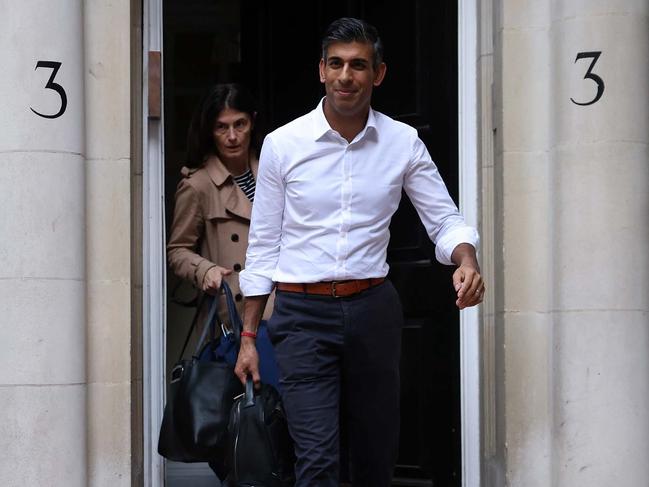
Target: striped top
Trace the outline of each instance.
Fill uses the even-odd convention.
[[[233,178],[238,185],[252,203],[254,200],[255,190],[256,184],[251,170],[249,168],[246,172],[238,176],[233,176]]]

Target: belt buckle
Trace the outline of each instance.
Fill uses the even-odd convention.
[[[342,296],[338,296],[336,293],[336,286],[338,282],[339,281],[332,281],[331,284],[331,296],[335,298],[339,298]]]

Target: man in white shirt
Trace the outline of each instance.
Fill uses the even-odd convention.
[[[339,471],[339,418],[343,416],[348,429],[353,486],[381,487],[390,485],[398,447],[399,417],[399,368],[402,313],[397,293],[386,277],[388,270],[386,260],[390,220],[397,208],[404,188],[436,247],[436,259],[445,264],[457,266],[453,279],[459,309],[481,303],[485,291],[476,257],[477,231],[466,226],[416,130],[371,109],[371,91],[382,83],[386,70],[377,29],[358,19],[342,18],[331,24],[323,37],[319,74],[327,95],[313,111],[268,134],[262,149],[245,268],[239,278],[245,298],[244,335],[235,372],[243,382],[248,374],[259,381],[255,335],[269,292],[277,290],[274,313],[268,324],[280,370],[280,382],[291,433],[295,442],[297,487],[337,487]]]

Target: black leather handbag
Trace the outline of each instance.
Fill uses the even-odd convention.
[[[207,341],[208,333],[211,329],[213,340],[217,317],[218,298],[208,297],[210,307],[205,327],[192,357],[188,359],[183,359],[187,344],[196,324],[200,306],[193,320],[178,361],[172,370],[171,379],[158,442],[158,453],[168,459],[181,462],[204,462],[224,457],[227,444],[227,429],[230,411],[235,397],[243,390],[241,383],[234,374],[233,366],[218,356],[211,360],[200,360],[199,356]]]
[[[278,391],[270,385],[263,384],[258,392],[254,390],[252,379],[248,377],[245,393],[236,399],[231,412],[229,425],[228,462],[229,473],[226,486],[231,487],[291,487],[295,485],[294,467],[295,459],[293,444]]]

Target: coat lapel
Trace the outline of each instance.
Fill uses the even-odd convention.
[[[206,163],[207,171],[212,181],[219,189],[219,197],[221,204],[227,212],[238,216],[247,220],[250,220],[252,208],[252,204],[234,180],[229,172],[222,162],[216,156],[212,156]],[[251,161],[251,170],[252,166],[253,161]]]

